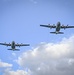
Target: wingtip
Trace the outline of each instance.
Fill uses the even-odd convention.
[[[41,24],[40,26],[42,26]]]

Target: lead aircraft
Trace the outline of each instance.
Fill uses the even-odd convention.
[[[62,32],[60,32],[60,29],[73,28],[74,28],[74,26],[70,26],[66,25],[67,26],[61,25],[60,21],[59,23],[58,21],[56,25],[49,25],[51,24],[45,25],[40,25],[40,26],[49,28],[52,29],[50,28],[55,28],[55,32],[51,32],[49,33],[58,34],[65,34]]]
[[[0,45],[11,46],[11,49],[7,49],[10,50],[16,51],[15,50],[19,51],[20,50],[15,48],[17,45],[18,47],[23,46],[30,46],[30,44],[21,44],[23,43],[19,44],[17,43],[16,45],[15,41],[12,41],[12,43],[0,43]]]

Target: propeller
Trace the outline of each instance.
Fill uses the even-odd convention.
[[[61,26],[64,27],[64,24]]]
[[[56,25],[54,24],[51,26],[54,27]]]
[[[56,25],[54,24],[52,25],[51,25],[50,29],[51,29]]]
[[[49,26],[51,25],[49,24],[48,24]]]
[[[54,24],[51,26],[54,27],[56,25]]]
[[[69,26],[67,23],[67,28]]]
[[[62,28],[63,26],[65,31],[66,28],[63,23]]]
[[[47,25],[50,26],[50,24]],[[49,28],[52,29],[52,27]]]

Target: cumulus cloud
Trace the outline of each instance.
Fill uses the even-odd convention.
[[[0,60],[0,65],[1,69],[3,67],[12,67],[12,64],[7,63],[3,62]]]
[[[17,54],[13,52],[12,54],[15,58],[16,55]]]
[[[29,75],[26,71],[22,70],[13,71],[9,69],[7,69],[4,71],[4,75]]]
[[[33,75],[74,75],[74,36],[73,36],[69,38],[64,38],[63,40],[59,42],[54,44],[55,43],[43,43],[39,44],[36,48],[33,48],[33,49],[23,53],[22,54],[20,57],[18,57],[17,63],[22,67],[25,69],[26,68],[27,68],[31,71],[30,74]]]

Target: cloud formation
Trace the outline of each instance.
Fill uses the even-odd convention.
[[[0,59],[0,68],[5,67],[12,67],[13,65],[8,63],[2,62]]]
[[[22,70],[13,71],[9,69],[7,69],[4,71],[4,75],[28,75],[26,71]]]
[[[53,44],[55,43],[43,43],[39,44],[36,48],[33,48],[33,50],[30,50],[26,52],[22,53],[22,54],[20,57],[19,56],[17,61],[19,65],[25,69],[26,68],[28,68],[31,72],[32,75],[73,75],[74,73],[73,69],[74,71],[74,36],[73,36],[69,38],[65,38],[60,42]]]
[[[17,69],[16,71],[13,70],[8,68],[4,70],[3,75],[74,75],[74,36],[73,36],[69,38],[63,38],[63,40],[57,43],[41,43],[36,47],[31,50],[24,52],[19,56],[17,60],[16,60],[19,65],[19,67],[22,67],[22,70]],[[2,62],[0,62],[1,63],[3,63],[0,65],[4,64],[2,67],[5,65],[6,66],[12,66],[12,65]],[[14,56],[14,53],[13,54]]]

